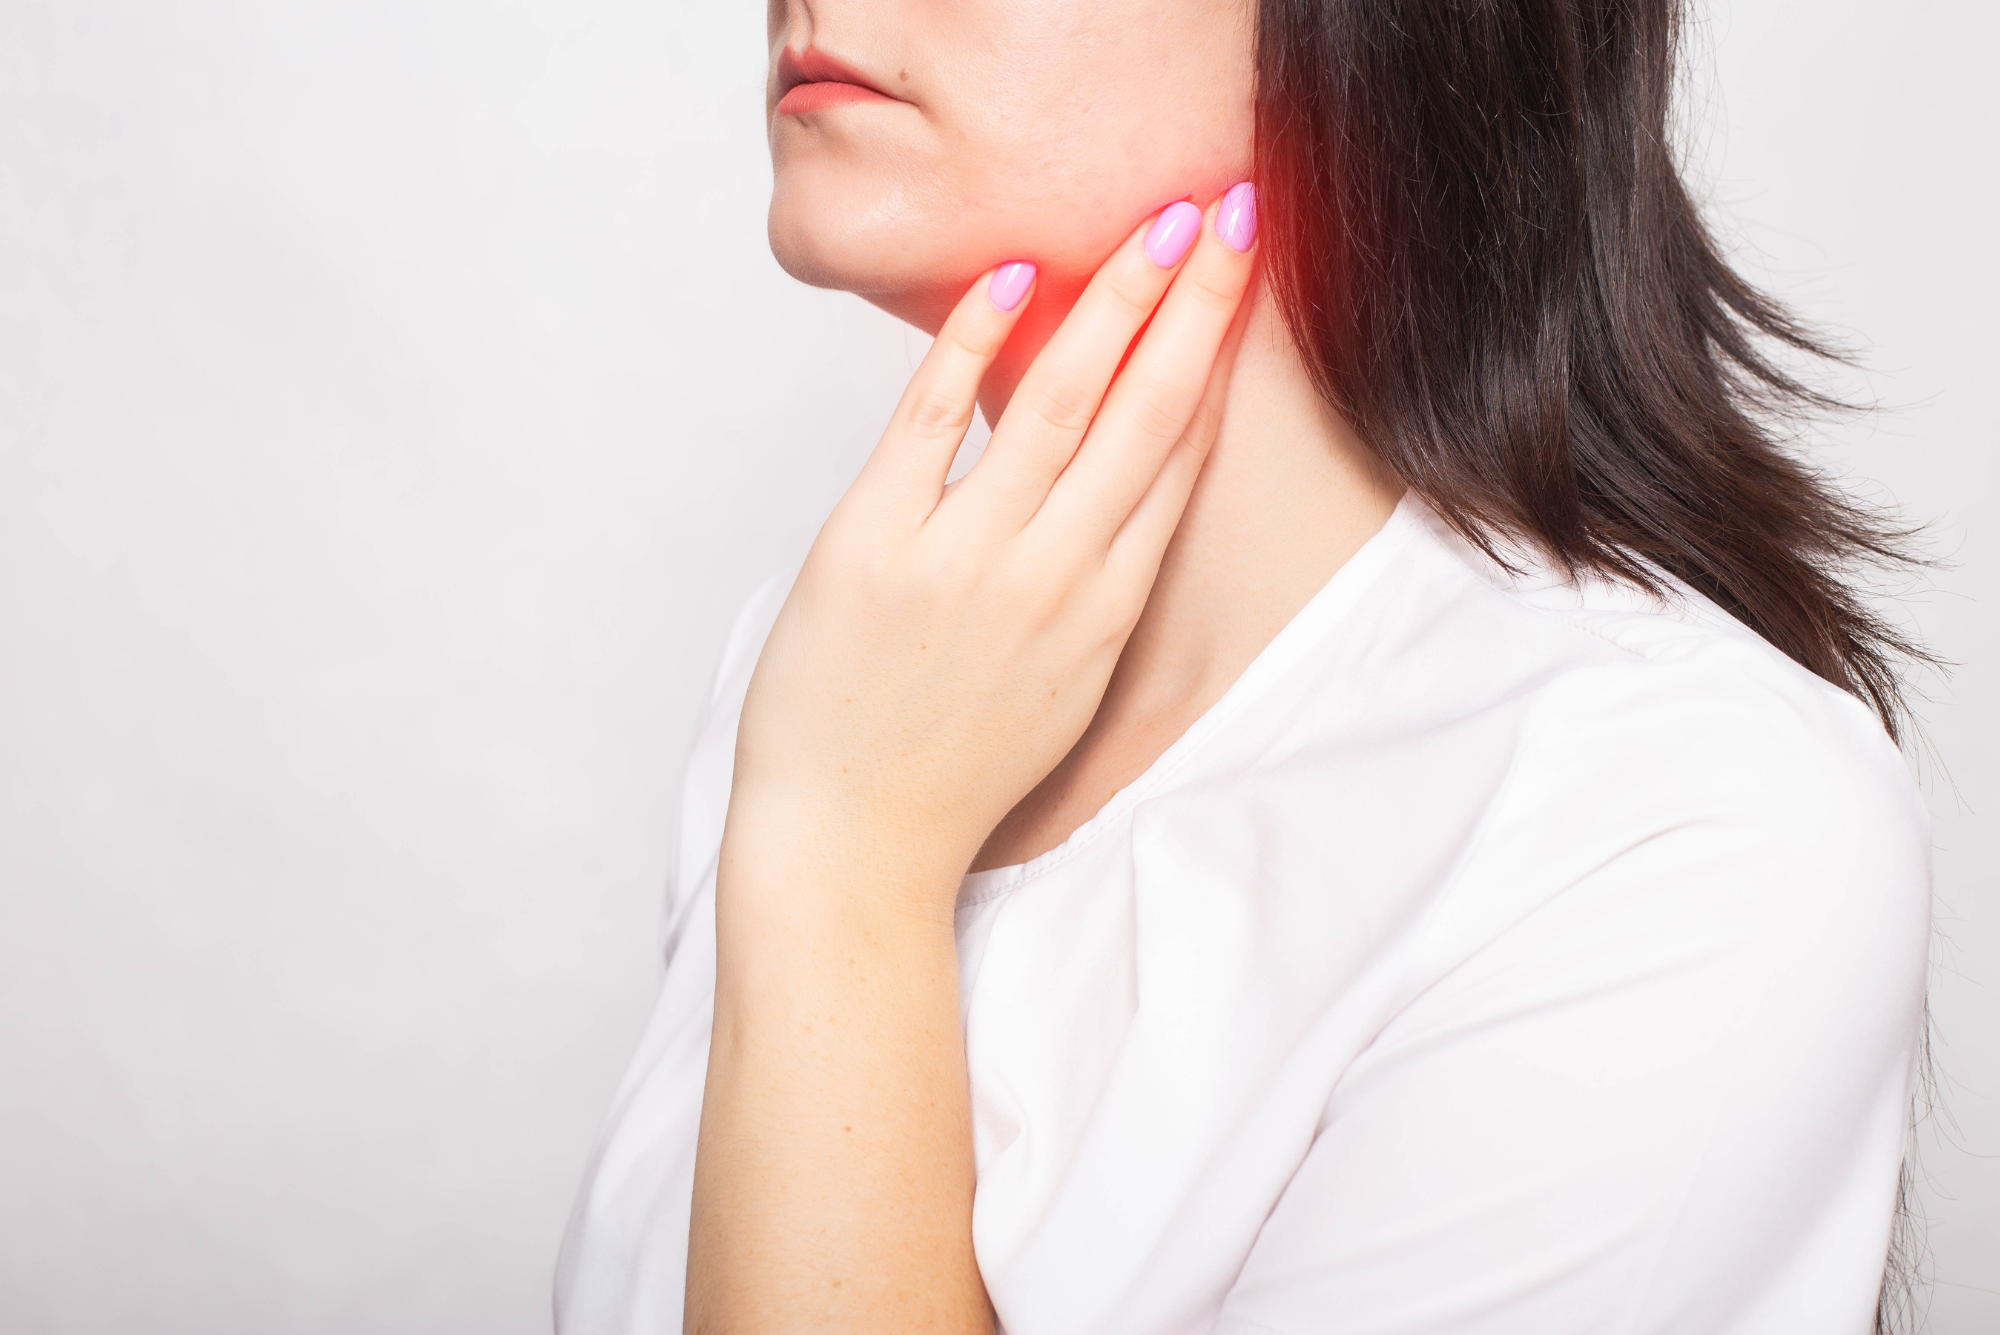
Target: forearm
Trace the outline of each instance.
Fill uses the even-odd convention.
[[[685,1323],[691,1334],[797,1329],[991,1331],[992,1319],[970,1244],[974,1169],[952,913],[958,870],[925,850],[847,840],[805,851],[783,837],[758,838],[733,814],[718,876],[715,1021],[698,1144]]]
[[[994,1323],[971,1245],[975,1171],[953,923],[957,884],[982,840],[1083,736],[1141,611],[1219,420],[1228,375],[1219,354],[1252,271],[1248,230],[1212,230],[1186,201],[1170,205],[1109,257],[1011,395],[1031,409],[1003,412],[980,464],[947,493],[945,481],[979,391],[1027,298],[994,287],[1003,270],[982,274],[940,330],[868,464],[822,529],[767,638],[745,697],[716,893],[716,1010],[694,1177],[685,1328],[700,1335],[768,1330],[991,1332]],[[1193,284],[1167,292],[1199,234]],[[1129,348],[1132,379],[1114,379]]]

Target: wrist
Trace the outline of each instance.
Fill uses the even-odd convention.
[[[775,896],[792,903],[804,897],[858,898],[906,910],[953,904],[959,882],[989,831],[970,828],[978,822],[955,818],[909,795],[869,794],[855,785],[737,784],[732,788],[721,844],[718,878],[736,898]]]
[[[956,969],[955,908],[958,887],[971,855],[916,839],[849,807],[741,803],[732,798],[716,872],[717,1003],[800,993],[851,993],[860,980],[892,978],[925,958]]]
[[[727,1031],[820,1011],[856,1016],[888,1004],[912,987],[921,992],[935,985],[956,994],[955,900],[963,866],[934,862],[922,865],[892,842],[873,855],[866,840],[800,837],[800,826],[789,823],[774,834],[743,822],[726,833],[716,875],[716,1022]]]

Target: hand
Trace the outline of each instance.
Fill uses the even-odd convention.
[[[999,310],[984,274],[945,322],[865,468],[820,532],[757,664],[740,723],[730,825],[804,832],[823,856],[832,847],[950,869],[953,884],[997,822],[1060,761],[1086,729],[1148,595],[1217,425],[1229,361],[1223,347],[1253,267],[1247,228],[1230,228],[1242,251],[1218,236],[1191,204],[1174,204],[1132,234],[1106,262],[1020,382],[976,467],[948,489],[944,478],[970,422],[981,382],[1029,298]]]
[[[1172,205],[1105,263],[1018,386],[980,462],[956,485],[944,482],[984,378],[1026,299],[994,301],[984,276],[947,320],[861,475],[821,532],[763,650],[746,699],[717,878],[715,1008],[694,1181],[684,1329],[715,1335],[784,1330],[992,1332],[994,1325],[971,1240],[975,1173],[953,925],[955,889],[986,834],[1073,746],[1090,720],[1146,599],[1217,426],[1228,370],[1228,334],[1250,276],[1249,227],[1231,227],[1244,252],[1222,242],[1191,205]]]

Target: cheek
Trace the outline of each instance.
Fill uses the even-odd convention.
[[[1249,174],[1252,133],[1246,98],[1240,116],[1226,102],[1135,96],[1131,88],[1113,88],[1083,107],[1064,107],[1013,123],[1035,127],[1025,133],[997,127],[973,166],[978,179],[970,202],[1016,246],[1025,247],[1051,277],[1087,274],[1148,215],[1174,200],[1190,197],[1203,206]]]
[[[1148,213],[1187,195],[1203,203],[1247,175],[1251,156],[1251,82],[1248,32],[1235,22],[1235,11],[1186,0],[1165,8],[1132,0],[1093,0],[1084,6],[1064,1],[1039,24],[1015,26],[999,49],[955,71],[953,94],[941,107],[940,119],[967,178],[968,202],[1004,216],[1017,243],[1039,247],[1034,258],[1050,267],[1092,267]]]
[[[1232,61],[1216,61],[1214,51],[1234,49],[1210,27],[1115,21],[1126,0],[1063,5],[1062,23],[1033,0],[1011,0],[1005,25],[964,32],[932,30],[910,34],[915,48],[940,55],[919,69],[924,111],[872,123],[858,116],[815,132],[780,125],[770,239],[786,270],[811,283],[853,290],[919,323],[917,308],[951,302],[982,269],[1010,258],[1033,259],[1049,288],[1077,286],[1146,215],[1174,199],[1191,196],[1203,205],[1247,174],[1250,160],[1251,108],[1247,37]]]
[[[1011,246],[1026,246],[1045,271],[1091,270],[1153,210],[1189,196],[1204,206],[1249,174],[1251,124],[1248,82],[1198,76],[1173,83],[1082,67],[1067,78],[1042,82],[1011,99],[954,107],[949,172],[959,198],[938,199],[938,210],[983,218],[979,228],[1000,228]]]
[[[818,286],[844,289],[872,297],[965,270],[970,279],[986,262],[975,258],[983,223],[976,209],[950,205],[948,174],[936,169],[929,154],[894,143],[893,136],[799,132],[788,145],[782,129],[775,147],[775,178],[769,218],[769,237],[774,256],[791,276]]]

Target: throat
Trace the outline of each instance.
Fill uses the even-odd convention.
[[[1018,865],[1061,846],[1122,790],[1138,780],[1222,697],[1265,648],[1350,558],[1387,522],[1405,487],[1319,396],[1269,301],[1254,293],[1217,435],[1143,610],[1090,724],[1069,753],[992,831],[972,865],[973,872]]]

